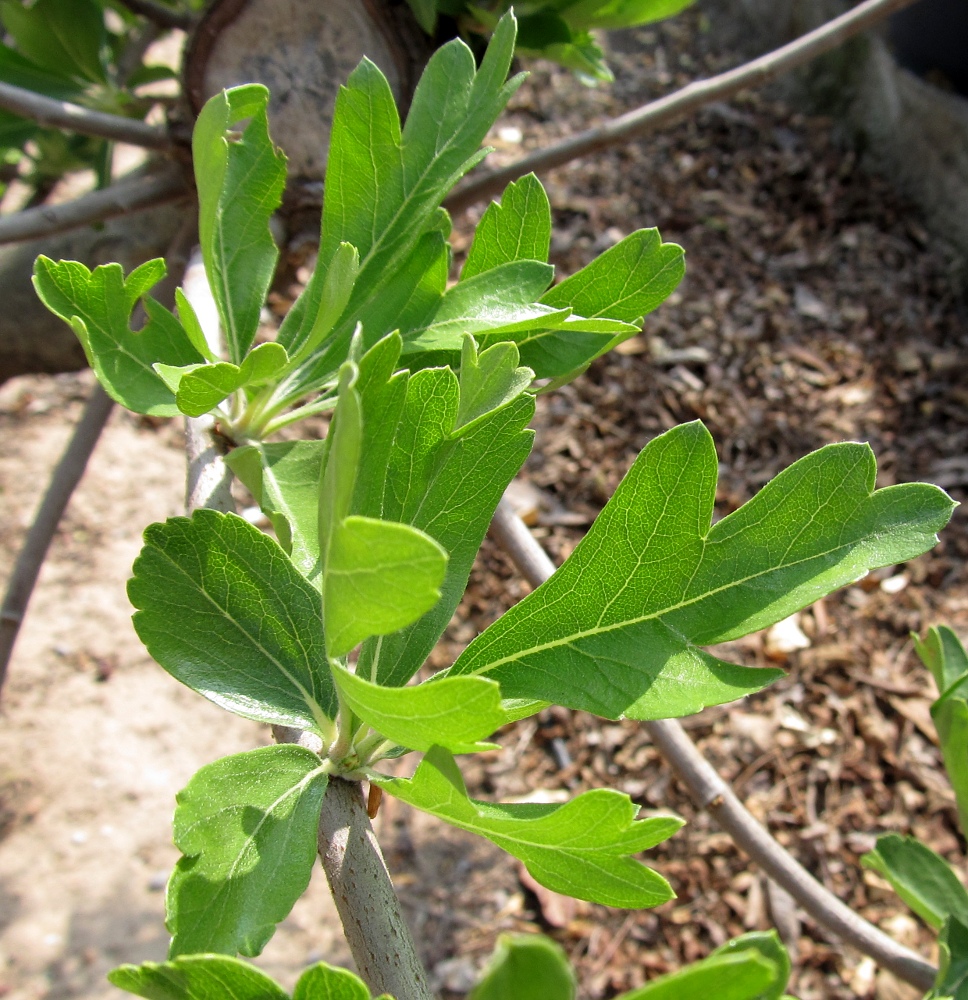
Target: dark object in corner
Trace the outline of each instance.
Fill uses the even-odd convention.
[[[891,46],[901,66],[935,83],[939,74],[958,93],[968,96],[968,4],[963,0],[922,0],[896,14],[890,19],[889,33]]]

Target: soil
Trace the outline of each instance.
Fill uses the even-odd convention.
[[[546,179],[555,213],[553,263],[566,275],[637,227],[653,225],[687,249],[688,277],[637,337],[570,386],[539,401],[537,442],[519,490],[536,534],[559,562],[569,554],[645,442],[676,423],[701,417],[713,433],[721,458],[717,514],[731,512],[786,465],[827,441],[869,440],[879,461],[878,486],[920,479],[936,483],[961,500],[968,484],[968,398],[961,375],[968,353],[965,301],[955,261],[929,238],[911,209],[832,141],[832,124],[751,92],[646,140],[558,171]],[[149,661],[132,632],[124,586],[145,524],[180,512],[183,501],[182,435],[178,425],[115,412],[58,532],[19,640],[0,712],[0,996],[19,999],[121,997],[103,978],[114,964],[164,958],[163,887],[177,855],[169,840],[174,794],[204,762],[269,741],[266,729],[221,712],[179,685]],[[805,1000],[854,997],[899,1000],[917,995],[826,935],[767,886],[759,873],[690,801],[639,725],[553,709],[500,733],[501,750],[465,760],[471,792],[484,798],[541,796],[551,801],[600,784],[623,790],[644,807],[673,809],[690,821],[682,832],[648,856],[679,896],[655,911],[616,911],[563,899],[538,887],[503,853],[385,799],[376,828],[436,985],[447,1000],[464,996],[500,932],[541,930],[560,940],[577,966],[583,1000],[611,997],[690,960],[746,929],[778,925],[796,957],[790,991]],[[881,831],[914,834],[968,874],[953,803],[929,718],[932,684],[912,653],[908,632],[941,621],[968,635],[967,523],[959,508],[937,549],[903,566],[891,567],[800,614],[805,649],[784,653],[774,633],[733,643],[728,655],[751,665],[784,662],[789,676],[763,694],[685,720],[690,734],[750,808],[811,871],[857,911],[934,959],[933,937],[858,860]],[[564,72],[540,66],[493,134],[498,163],[732,63],[731,54],[713,51],[700,14],[626,36],[612,60],[618,81],[612,89],[585,90]],[[0,388],[0,571],[6,572],[92,380],[84,374],[16,379]],[[258,961],[288,986],[311,961],[350,962],[320,873]],[[528,591],[499,550],[487,542],[461,607],[431,662],[446,666],[473,635]],[[467,246],[471,218],[455,221],[457,249]]]

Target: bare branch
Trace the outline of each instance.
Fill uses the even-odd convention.
[[[3,685],[16,639],[40,570],[55,532],[66,507],[86,468],[87,464],[114,405],[100,385],[96,385],[87,402],[81,418],[56,468],[15,563],[0,612],[0,690]]]
[[[0,217],[0,244],[18,242],[62,232],[122,215],[187,198],[190,194],[182,170],[172,165],[161,171],[142,174],[123,179],[102,189],[93,191],[68,202],[56,205],[41,205]]]
[[[158,150],[168,150],[173,146],[167,131],[135,119],[92,110],[69,102],[56,100],[4,82],[0,82],[0,107],[42,125]]]
[[[87,463],[113,408],[113,402],[98,384],[93,391],[73,435],[52,475],[50,483],[18,556],[8,584],[0,616],[0,691],[3,684],[16,639],[41,567],[63,513],[86,468]],[[168,274],[155,291],[159,299],[173,301],[175,288],[184,272],[188,248],[195,224],[193,212],[173,241],[166,256]],[[137,312],[144,318],[140,305]]]
[[[681,89],[605,123],[544,148],[514,163],[471,179],[456,189],[443,203],[452,212],[461,210],[478,201],[498,193],[510,182],[528,173],[545,171],[589,154],[628,142],[660,127],[707,104],[726,99],[747,88],[763,85],[775,78],[831,50],[895,12],[911,4],[915,0],[866,0],[855,8],[790,43],[729,71],[704,80],[694,81]]]
[[[700,807],[708,810],[739,847],[797,902],[820,926],[873,958],[900,978],[926,991],[931,988],[937,970],[917,954],[892,939],[841,902],[807,872],[753,817],[696,748],[677,720],[664,720],[644,723],[653,740]],[[554,573],[554,565],[506,500],[501,500],[490,529],[525,578],[534,586],[540,585]]]
[[[194,26],[196,19],[191,13],[177,10],[155,0],[121,0],[122,4],[134,13],[145,18],[166,29],[179,29],[188,31]]]

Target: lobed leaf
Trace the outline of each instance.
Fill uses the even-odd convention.
[[[286,175],[285,158],[269,138],[267,117],[268,89],[255,83],[221,92],[208,100],[199,115],[193,131],[192,152],[199,203],[199,236],[206,273],[217,306],[231,361],[239,365],[253,342],[279,254],[268,226],[270,217],[281,202]],[[229,129],[245,119],[250,119],[239,138],[228,138]]]
[[[508,720],[502,708],[499,685],[481,678],[450,678],[407,687],[385,687],[371,682],[340,667],[333,667],[333,678],[343,700],[358,717],[390,740],[411,750],[426,751],[437,744],[455,754],[472,753],[495,748],[495,744],[477,742],[491,734]]]
[[[145,529],[145,545],[135,563],[127,594],[137,610],[133,620],[137,633],[155,660],[174,677],[215,703],[243,717],[270,724],[284,724],[326,734],[338,707],[324,652],[319,593],[298,572],[277,543],[238,516],[200,509],[189,518],[173,518]]]
[[[131,315],[136,303],[166,274],[163,260],[150,261],[134,270],[125,280],[120,264],[101,265],[91,272],[84,264],[73,261],[56,262],[42,255],[35,262],[33,281],[38,295],[48,309],[72,326],[101,385],[116,402],[136,412],[156,416],[173,416],[179,413],[174,394],[152,366],[157,362],[171,366],[201,364],[205,360],[174,316],[152,298],[145,299],[147,322],[141,331],[130,330]]]
[[[689,714],[762,688],[780,675],[780,671],[736,666],[715,658],[699,647],[730,640],[766,627],[876,567],[901,562],[929,549],[950,517],[953,503],[939,488],[924,484],[899,485],[874,492],[875,464],[870,448],[857,444],[830,445],[802,459],[776,477],[747,504],[714,525],[712,519],[718,469],[715,449],[708,431],[698,421],[669,430],[646,446],[588,534],[552,578],[505,614],[468,646],[451,669],[451,675],[479,674],[497,679],[506,698],[548,701],[608,717],[657,718]]]
[[[461,775],[450,752],[435,746],[424,757],[411,780],[370,775],[372,781],[394,796],[457,827],[484,836],[520,860],[536,880],[550,889],[579,898],[616,907],[653,907],[675,896],[665,879],[631,857],[671,836],[683,823],[676,817],[666,816],[635,820],[639,808],[625,795],[606,789],[591,790],[564,804],[492,804],[469,799]]]
[[[166,903],[168,928],[173,935],[169,957],[206,952],[241,953],[248,956],[259,955],[280,922],[307,888],[316,856],[319,816],[328,779],[317,756],[309,750],[292,744],[263,747],[224,758],[200,769],[177,797],[174,825],[174,843],[183,854],[169,881]]]

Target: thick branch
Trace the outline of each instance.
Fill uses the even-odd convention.
[[[164,170],[123,179],[102,189],[93,191],[68,202],[56,205],[42,205],[0,217],[0,244],[17,242],[51,235],[133,212],[182,199],[190,195],[182,171],[173,165]]]
[[[121,0],[124,6],[134,13],[145,18],[166,29],[180,29],[188,32],[194,25],[196,18],[189,12],[179,11],[155,0]]]
[[[700,807],[708,810],[745,853],[763,868],[767,875],[791,894],[799,905],[823,928],[870,956],[899,977],[923,990],[930,989],[937,971],[917,954],[896,942],[842,903],[811,876],[750,814],[728,786],[702,756],[678,722],[673,719],[644,723],[651,737]],[[554,571],[553,563],[506,501],[501,500],[492,522],[491,533],[507,552],[521,573],[534,586],[541,585]]]
[[[336,778],[330,780],[323,803],[319,832],[319,852],[346,937],[361,976],[374,994],[387,993],[402,1000],[433,1000],[427,978],[402,912],[369,820],[359,784]]]
[[[731,70],[705,80],[698,80],[662,98],[626,113],[602,125],[586,130],[560,142],[546,147],[512,164],[471,179],[462,185],[445,200],[444,205],[450,211],[459,211],[480,200],[498,193],[510,182],[530,172],[541,172],[595,152],[625,143],[656,129],[705,105],[731,97],[741,90],[761,85],[837,47],[853,36],[867,29],[903,7],[910,5],[915,0],[866,0],[855,8],[788,44]]]
[[[64,511],[85,470],[89,459],[111,412],[114,404],[101,387],[96,385],[87,402],[81,418],[56,468],[15,563],[0,612],[0,691],[3,685],[16,639],[43,562]]]
[[[166,130],[145,123],[141,121],[85,108],[79,105],[46,97],[29,90],[0,81],[0,108],[34,121],[43,126],[54,127],[157,150],[169,150],[172,144]]]

